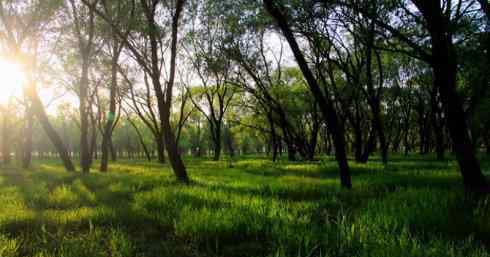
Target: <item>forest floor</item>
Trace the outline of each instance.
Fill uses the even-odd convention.
[[[114,257],[157,256],[362,256],[390,257],[399,256],[490,256],[490,197],[476,202],[468,199],[465,195],[455,161],[438,162],[431,158],[392,156],[389,165],[385,168],[377,159],[365,165],[352,163],[353,190],[340,190],[336,165],[331,157],[320,162],[275,163],[259,158],[246,158],[235,161],[232,169],[227,161],[185,160],[193,183],[187,187],[176,183],[168,166],[145,162],[121,161],[110,165],[110,173],[94,172],[88,175],[64,172],[57,161],[36,161],[31,171],[10,167],[0,167],[0,257],[27,256],[73,256],[87,257],[110,256]],[[482,160],[482,167],[490,178],[490,159]]]

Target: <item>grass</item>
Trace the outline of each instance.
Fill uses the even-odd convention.
[[[271,162],[262,158],[245,158],[237,161],[231,169],[226,161],[186,160],[193,183],[187,187],[176,183],[168,167],[153,163],[122,161],[111,165],[109,173],[71,174],[64,172],[59,163],[51,161],[37,162],[32,170],[23,170],[13,167],[0,168],[0,257],[29,256],[43,257],[54,256],[110,256],[115,257],[132,256],[360,256],[490,256],[490,198],[474,202],[466,197],[461,184],[461,179],[454,161],[437,162],[432,159],[414,156],[403,158],[395,156],[387,168],[376,160],[366,165],[352,163],[353,191],[339,189],[336,165],[331,158],[309,163]],[[484,160],[482,166],[489,176],[490,160]]]

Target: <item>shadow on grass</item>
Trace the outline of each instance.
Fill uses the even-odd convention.
[[[138,163],[116,168],[118,172],[106,174],[98,173],[83,175],[78,173],[13,171],[0,173],[3,186],[16,186],[32,214],[23,219],[10,219],[0,225],[0,230],[36,243],[43,234],[50,234],[51,241],[41,246],[53,250],[66,234],[83,233],[96,226],[106,229],[122,227],[136,244],[138,251],[148,256],[160,256],[162,252],[168,252],[169,248],[187,250],[173,255],[184,256],[215,255],[228,256],[250,255],[263,256],[282,239],[293,248],[300,248],[302,243],[295,239],[301,235],[314,242],[330,229],[325,223],[338,224],[340,215],[347,215],[351,222],[370,203],[377,202],[406,189],[425,189],[449,191],[462,188],[459,175],[448,163],[403,161],[393,162],[384,170],[377,161],[366,165],[352,165],[354,189],[350,191],[341,190],[338,185],[338,171],[334,163],[296,163],[282,162],[274,165],[265,160],[247,160],[236,164],[235,169],[224,168],[227,163],[202,162],[198,161],[189,163],[189,169],[195,180],[190,186],[183,186],[175,182],[169,172],[160,172],[160,166],[154,166],[158,172],[148,171]],[[468,238],[475,226],[465,225],[472,214],[471,210],[457,207],[452,218],[462,220],[461,231],[446,230],[440,225],[424,225],[413,228],[414,237],[424,238],[424,231],[448,232],[458,238]],[[57,206],[42,199],[56,193],[63,184],[67,186],[67,196],[75,199],[73,205]],[[304,205],[313,205],[305,215],[311,221],[302,223],[295,219],[302,216],[297,213],[294,220],[287,218],[295,212],[291,207]],[[46,196],[33,199],[32,186],[44,184]],[[31,256],[35,248],[24,246],[22,255]],[[260,208],[254,209],[250,205],[256,199],[260,199]],[[488,236],[488,232],[484,231],[476,233],[477,238]],[[270,210],[269,204],[279,205],[284,209]],[[396,199],[392,204],[404,204],[404,198]],[[232,183],[241,180],[249,180],[249,183]],[[380,215],[386,210],[379,209]],[[61,222],[55,218],[60,215]],[[64,216],[73,217],[62,220]],[[157,242],[169,242],[163,245]],[[424,196],[420,195],[421,202]]]

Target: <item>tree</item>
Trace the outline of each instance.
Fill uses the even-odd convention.
[[[414,4],[423,15],[431,40],[431,58],[430,63],[433,69],[434,83],[434,87],[440,94],[441,100],[448,117],[448,126],[456,155],[465,186],[470,190],[488,190],[488,185],[484,175],[482,174],[480,165],[469,138],[465,114],[462,105],[461,100],[456,90],[457,62],[457,55],[453,41],[453,33],[450,29],[451,9],[455,7],[450,4],[446,4],[446,10],[443,10],[439,1],[426,1],[414,0]]]
[[[113,27],[109,26],[108,30],[110,31],[108,36],[109,50],[111,58],[111,85],[110,83],[109,109],[105,126],[104,125],[103,136],[101,147],[102,157],[101,155],[100,171],[104,172],[107,171],[110,145],[112,140],[111,139],[114,128],[116,112],[116,97],[118,86],[118,64],[121,53],[123,49],[123,45]],[[103,1],[103,7],[108,16],[108,18],[117,22],[121,22],[124,17],[112,17],[115,16],[124,15],[125,12],[119,10],[126,7],[119,1],[116,2],[110,1],[111,2]],[[128,37],[127,32],[121,36]],[[117,23],[116,26],[121,27]]]
[[[447,124],[465,186],[468,190],[485,191],[488,187],[485,177],[482,173],[468,134],[467,121],[460,97],[457,92],[457,74],[458,54],[455,47],[455,35],[461,38],[465,38],[463,20],[472,18],[468,17],[469,5],[474,3],[463,4],[463,1],[421,1],[417,0],[397,2],[390,6],[392,11],[397,13],[399,17],[404,17],[398,23],[392,19],[382,19],[359,7],[357,1],[336,1],[339,6],[348,8],[363,15],[374,22],[378,27],[386,31],[397,42],[391,42],[389,51],[402,53],[425,62],[431,66],[433,78],[433,90],[439,95],[447,120]],[[415,30],[405,31],[406,26],[415,26]],[[430,45],[426,44],[428,40],[418,40],[425,37],[430,38]],[[419,11],[420,15],[414,12],[414,8]],[[329,4],[326,0],[321,3]]]
[[[78,42],[78,46],[81,63],[81,74],[78,83],[79,109],[80,115],[80,164],[83,173],[88,173],[90,169],[91,159],[88,136],[89,122],[89,108],[88,103],[89,81],[89,71],[93,56],[94,51],[95,31],[95,14],[91,6],[97,5],[98,0],[90,2],[85,11],[83,8],[85,6],[73,0],[69,1],[71,12],[74,31]]]
[[[222,148],[222,137],[224,118],[237,88],[227,83],[230,79],[231,70],[233,69],[231,61],[224,53],[224,49],[226,44],[226,26],[225,21],[217,16],[215,3],[211,1],[205,1],[201,4],[196,4],[193,13],[194,19],[192,22],[192,27],[188,33],[187,40],[189,45],[188,50],[189,59],[201,83],[200,89],[186,89],[191,92],[191,100],[196,108],[207,120],[210,128],[212,141],[214,144],[214,152],[213,161],[219,161]]]
[[[135,60],[149,76],[157,99],[161,127],[163,130],[166,147],[173,170],[179,181],[186,183],[189,181],[186,169],[179,153],[175,136],[170,123],[170,110],[172,103],[176,69],[176,63],[178,39],[179,23],[184,7],[184,0],[176,0],[173,6],[164,6],[161,2],[144,0],[140,2],[141,20],[137,20],[146,26],[143,31],[131,31],[130,33],[137,34],[149,40],[149,49],[145,48],[139,48],[135,42],[124,37],[124,34],[116,21],[112,19],[102,10],[90,5],[89,0],[82,0],[86,5],[91,6],[92,10],[112,27],[133,56]],[[170,25],[170,52],[168,77],[164,88],[161,81],[161,58],[160,53],[164,52],[165,46],[162,38],[163,36],[157,15],[157,11],[160,7],[164,8],[168,11],[171,18]],[[134,1],[131,10],[135,10]],[[146,52],[150,53],[147,59]]]
[[[3,50],[20,59],[27,73],[28,80],[25,92],[30,102],[35,115],[58,152],[67,171],[74,171],[75,168],[71,160],[66,147],[58,134],[51,124],[47,115],[43,104],[37,92],[36,86],[36,82],[39,70],[38,63],[38,54],[39,42],[48,41],[41,37],[43,30],[49,29],[51,19],[60,7],[58,1],[34,1],[30,3],[30,8],[26,7],[27,13],[20,13],[20,9],[16,8],[17,2],[5,3],[0,0],[0,17],[2,24],[2,40],[7,48]],[[12,26],[13,20],[17,20],[17,26]]]
[[[352,187],[350,172],[349,166],[347,162],[347,157],[345,147],[345,141],[343,128],[339,124],[338,118],[333,105],[328,96],[324,95],[317,81],[307,63],[305,58],[285,17],[281,11],[284,8],[276,5],[272,0],[264,0],[265,7],[267,10],[276,21],[280,29],[284,35],[306,80],[311,91],[319,105],[322,113],[333,136],[337,161],[339,166],[341,183],[343,187],[348,188]]]

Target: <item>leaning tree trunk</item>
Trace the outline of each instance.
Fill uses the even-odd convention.
[[[177,141],[176,143],[175,138],[171,125],[170,127],[169,112],[165,115],[162,121],[162,126],[165,136],[165,144],[170,162],[176,176],[179,180],[187,184],[189,180],[187,174],[186,169],[179,153]]]
[[[171,166],[178,180],[184,183],[188,183],[189,180],[186,169],[179,153],[178,146],[174,135],[172,126],[170,124],[170,109],[172,102],[172,93],[175,79],[177,50],[178,32],[179,19],[183,10],[184,0],[177,0],[175,8],[175,12],[172,21],[171,45],[170,68],[169,79],[168,79],[164,94],[160,80],[160,66],[158,58],[158,42],[156,33],[157,29],[153,13],[149,10],[147,10],[147,16],[150,33],[149,35],[150,39],[151,61],[152,63],[151,68],[152,70],[151,77],[155,92],[158,102],[157,102],[159,111],[161,128],[163,132],[165,144]]]
[[[43,105],[37,93],[35,88],[32,86],[29,91],[28,95],[32,103],[32,109],[35,115],[39,121],[45,132],[56,149],[57,150],[65,168],[68,171],[75,171],[75,167],[72,162],[68,151],[66,147],[62,141],[59,135],[53,127],[50,122]]]
[[[301,51],[292,31],[288,24],[286,19],[281,12],[281,8],[279,8],[275,5],[273,0],[264,0],[264,3],[267,10],[274,18],[289,44],[297,62],[304,76],[311,91],[319,105],[323,116],[327,123],[330,131],[333,137],[333,142],[335,150],[336,159],[339,165],[341,185],[346,188],[352,188],[350,171],[347,160],[345,145],[344,129],[340,126],[336,111],[332,102],[326,99],[318,83],[309,67],[303,54]]]
[[[144,140],[143,136],[135,123],[129,118],[128,119],[128,120],[130,124],[135,130],[135,131],[137,134],[139,142],[143,149],[145,156],[150,163],[152,160],[150,153],[146,144],[144,141]]]

